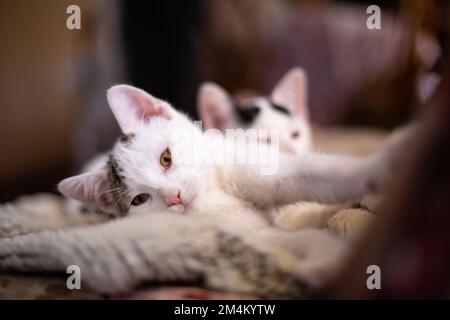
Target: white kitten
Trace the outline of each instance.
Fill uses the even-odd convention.
[[[175,110],[166,102],[156,98],[141,90],[127,85],[118,85],[108,90],[108,101],[124,135],[116,144],[109,157],[107,165],[64,180],[59,185],[60,191],[67,196],[116,216],[144,213],[166,210],[191,214],[239,214],[250,219],[248,225],[264,223],[261,214],[271,208],[300,201],[341,202],[359,197],[374,189],[383,188],[391,159],[396,149],[392,148],[365,159],[309,153],[303,156],[276,154],[280,172],[272,176],[261,175],[261,166],[256,164],[190,163],[184,160],[192,158],[193,149],[185,147],[201,144],[211,157],[216,157],[217,147],[226,140],[220,137],[210,138],[205,144],[205,135],[186,117]],[[246,149],[249,145],[242,145],[231,152],[238,152]],[[272,159],[274,155],[267,152],[266,157]],[[262,148],[257,152],[266,152]]]

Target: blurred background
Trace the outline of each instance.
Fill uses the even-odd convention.
[[[167,100],[196,119],[195,102],[196,89],[203,80],[216,81],[232,93],[248,88],[267,93],[282,74],[295,65],[304,66],[310,77],[309,105],[312,121],[316,127],[352,126],[389,130],[406,122],[421,112],[424,104],[433,92],[448,61],[450,20],[450,6],[448,1],[415,0],[405,1],[377,1],[225,0],[218,1],[196,0],[185,1],[53,0],[37,1],[19,0],[0,0],[0,33],[2,41],[0,48],[0,140],[1,146],[0,169],[0,202],[12,200],[20,194],[42,191],[54,191],[59,180],[77,171],[83,163],[95,154],[110,148],[118,134],[118,128],[106,104],[105,91],[112,84],[126,82],[142,88]],[[369,30],[366,26],[368,4],[378,4],[381,8],[381,30]],[[67,7],[73,3],[81,7],[81,30],[67,30]]]

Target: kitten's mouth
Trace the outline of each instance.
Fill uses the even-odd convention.
[[[185,213],[186,209],[184,204],[173,204],[175,205],[171,205],[167,208],[171,211],[178,213]]]
[[[186,213],[192,209],[192,203],[196,197],[195,195],[190,198],[191,199],[186,200],[181,203],[168,206],[168,209],[174,212],[181,213],[185,214]]]

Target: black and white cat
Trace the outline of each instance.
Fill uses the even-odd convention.
[[[239,103],[217,84],[209,82],[202,84],[197,94],[197,108],[205,128],[216,128],[224,132],[228,129],[250,129],[278,130],[279,148],[282,152],[297,154],[303,154],[311,150],[311,128],[307,103],[308,82],[306,73],[302,68],[296,67],[288,71],[275,86],[270,96],[266,97],[261,96],[248,99],[243,103]],[[261,140],[262,143],[270,143],[270,140]]]

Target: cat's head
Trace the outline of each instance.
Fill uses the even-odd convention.
[[[200,87],[197,97],[197,107],[205,128],[215,128],[225,132],[226,129],[248,128],[271,130],[278,130],[280,151],[289,153],[302,154],[310,149],[311,141],[311,131],[307,103],[307,77],[304,70],[298,67],[290,70],[276,84],[269,97],[259,97],[248,99],[243,103],[238,103],[222,88],[218,85],[213,83],[205,83]],[[272,141],[259,141],[265,143],[269,143]]]
[[[197,207],[199,195],[206,179],[208,168],[202,164],[188,163],[186,157],[190,151],[186,147],[202,138],[202,132],[186,117],[175,110],[170,104],[151,95],[142,90],[126,85],[117,85],[108,90],[107,96],[110,107],[122,131],[123,135],[116,143],[105,166],[61,181],[58,186],[60,192],[91,207],[97,208],[107,213],[118,216],[169,209],[176,212],[186,212]]]

